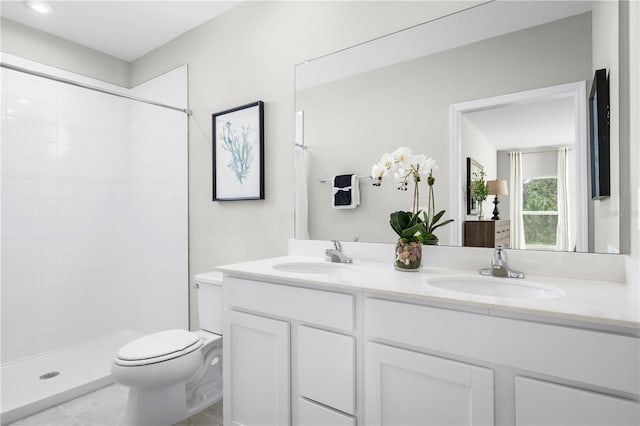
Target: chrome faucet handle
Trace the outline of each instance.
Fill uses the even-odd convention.
[[[331,240],[335,248],[330,248],[325,250],[325,261],[329,262],[344,263],[351,263],[354,261],[342,252],[342,248],[340,242],[336,240]]]
[[[507,259],[507,251],[502,247],[495,247],[491,261],[491,268],[482,269],[478,272],[483,275],[498,277],[519,278],[523,278],[525,277],[524,273],[513,270],[509,267]]]
[[[496,247],[494,250],[492,264],[499,265],[506,265],[508,264],[506,251],[501,247]]]

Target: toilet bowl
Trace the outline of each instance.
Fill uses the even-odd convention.
[[[127,344],[120,349],[114,359],[111,370],[115,381],[130,388],[125,417],[125,425],[172,425],[196,413],[220,400],[222,396],[222,323],[221,319],[222,305],[221,275],[216,272],[196,275],[199,310],[204,314],[200,316],[202,330],[191,332],[180,329],[165,330],[142,337]]]

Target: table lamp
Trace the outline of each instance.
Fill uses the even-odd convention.
[[[508,191],[507,184],[506,180],[490,180],[486,182],[488,189],[488,194],[495,196],[493,201],[494,207],[492,220],[499,220],[499,213],[498,206],[499,202],[498,197],[500,195],[508,195]]]

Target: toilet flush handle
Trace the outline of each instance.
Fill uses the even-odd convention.
[[[193,287],[195,289],[199,289],[199,284],[196,282]]]

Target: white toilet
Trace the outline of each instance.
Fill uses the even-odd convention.
[[[120,384],[130,387],[125,419],[125,425],[172,425],[198,412],[220,400],[222,396],[222,277],[217,271],[196,275],[195,279],[198,290],[198,305],[201,330],[194,332],[178,329],[164,331],[148,335],[128,343],[118,351],[111,369],[113,377]]]

